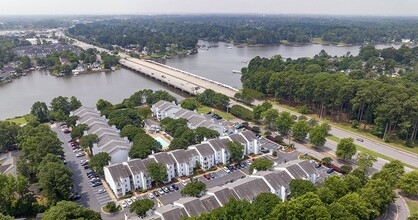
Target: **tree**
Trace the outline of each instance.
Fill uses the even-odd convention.
[[[377,179],[379,178],[389,183],[391,187],[395,187],[400,179],[403,175],[405,172],[404,167],[401,161],[395,160],[385,164],[380,172],[376,173],[372,176],[373,179]]]
[[[198,103],[195,99],[191,98],[183,100],[181,103],[180,102],[182,108],[190,110],[194,111],[193,110],[197,109],[198,105]]]
[[[169,146],[169,149],[172,150],[178,149],[182,149],[186,150],[189,145],[189,143],[186,139],[182,138],[174,138],[171,142]]]
[[[326,157],[322,158],[321,162],[324,164],[330,164],[333,160],[333,159],[329,157]]]
[[[372,210],[370,218],[375,218],[381,214],[385,210],[386,210],[390,203],[393,202],[396,197],[396,195],[393,190],[390,184],[384,180],[378,178],[369,180],[365,186],[361,190],[360,188],[359,194],[368,205],[371,210]]]
[[[50,111],[49,114],[49,118],[56,121],[60,121],[63,122],[67,120],[68,119],[68,115],[63,112],[62,110],[57,110],[59,111]]]
[[[60,201],[62,202],[58,202],[55,206],[53,206],[45,212],[42,218],[42,219],[46,220],[67,219],[75,219],[96,220],[101,220],[101,218],[100,213],[87,208],[85,208],[74,202],[66,201]]]
[[[118,207],[117,207],[115,202],[111,201],[107,203],[106,202],[105,208],[109,213],[113,213],[117,211],[118,211]]]
[[[282,200],[276,195],[272,193],[260,193],[255,199],[253,202],[252,208],[251,212],[254,213],[254,216],[258,216],[261,218],[270,214],[276,205],[282,202]]]
[[[167,175],[168,177],[167,171],[163,164],[159,163],[152,162],[147,165],[147,171],[152,179],[157,183],[162,182],[167,180]]]
[[[83,150],[87,150],[87,149],[91,150],[91,147],[92,149],[94,143],[96,143],[98,138],[96,134],[90,134],[83,136],[79,139],[80,145]]]
[[[336,152],[336,156],[340,158],[345,160],[350,159],[355,155],[357,151],[356,146],[353,142],[354,142],[353,138],[342,138],[338,144],[337,147]]]
[[[327,133],[328,133],[325,126],[321,125],[317,125],[311,129],[309,136],[310,142],[316,147],[322,146],[325,144],[326,140]]]
[[[370,217],[371,211],[369,208],[367,203],[363,200],[358,193],[354,192],[352,193],[347,194],[339,199],[335,203],[331,204],[328,210],[330,211],[332,219],[369,219]]]
[[[70,99],[69,107],[70,105],[70,110],[73,111],[81,107],[82,105],[80,100],[79,100],[74,96],[73,95]]]
[[[257,159],[253,161],[249,168],[249,173],[253,173],[254,168],[255,169],[259,171],[271,169],[273,165],[273,161],[269,159],[265,158],[257,158]]]
[[[311,182],[307,180],[299,179],[292,179],[289,185],[290,191],[293,198],[296,198],[304,195],[309,192],[314,192],[315,194],[316,190],[315,185]]]
[[[142,200],[138,200],[132,203],[129,209],[131,211],[129,212],[135,213],[140,217],[142,218],[145,217],[147,212],[154,206],[154,202],[152,200],[148,199],[140,199]]]
[[[133,145],[130,151],[129,152],[129,157],[134,158],[140,158],[144,159],[145,158],[153,152],[159,152],[162,147],[160,143],[146,133],[139,133],[134,137],[133,141]]]
[[[71,138],[74,140],[78,139],[84,135],[84,131],[87,129],[87,125],[83,124],[80,124],[78,125],[71,130]]]
[[[241,144],[237,142],[230,141],[226,143],[226,144],[230,153],[230,157],[233,161],[237,162],[241,161],[244,155],[244,146]]]
[[[202,192],[205,190],[206,190],[206,186],[203,182],[199,181],[189,182],[181,191],[181,194],[184,196],[200,197]]]
[[[251,120],[253,116],[253,112],[250,110],[240,105],[233,105],[230,110],[230,113],[235,116],[244,120]]]
[[[38,121],[42,123],[50,121],[49,120],[48,115],[49,117],[49,111],[47,106],[46,103],[37,101],[39,102],[35,102],[32,106],[31,111],[30,113],[35,116],[38,120]]]
[[[416,170],[403,174],[398,184],[399,189],[403,192],[410,196],[413,196],[418,194],[418,171],[414,171]]]
[[[4,121],[0,121],[0,152],[4,152],[12,150],[16,148],[17,146],[17,138],[20,127],[15,123]]]
[[[364,170],[373,166],[373,163],[377,161],[377,158],[375,156],[367,154],[367,153],[360,152],[357,154],[356,163],[359,169]]]
[[[39,179],[38,184],[47,198],[50,204],[55,204],[59,201],[64,200],[68,200],[71,195],[72,177],[72,173],[71,169],[66,166],[62,163],[48,162],[39,168],[38,179]]]
[[[284,134],[288,134],[294,123],[294,120],[291,114],[288,112],[282,111],[278,116],[275,124],[278,131]]]
[[[144,133],[146,132],[142,129],[132,125],[127,125],[123,127],[120,134],[122,137],[126,137],[131,141],[133,141],[134,137],[138,134],[140,133]]]
[[[65,123],[69,126],[73,127],[76,126],[77,120],[80,118],[77,116],[72,116],[68,117],[65,121]]]
[[[264,101],[261,105],[254,106],[253,109],[253,117],[255,120],[259,120],[263,118],[263,113],[271,109],[272,107],[272,105],[268,102]],[[274,111],[278,114],[277,110]],[[275,121],[275,117],[274,120],[272,121]]]
[[[64,115],[69,115],[71,108],[70,104],[67,97],[58,96],[52,100],[50,104],[51,106],[51,110],[55,112],[59,111],[60,110],[64,112],[66,114]]]
[[[101,110],[112,108],[113,106],[110,102],[102,99],[99,99],[96,105],[96,107],[99,111],[103,111]]]
[[[196,143],[200,143],[206,139],[210,139],[219,137],[220,135],[217,131],[210,129],[209,129],[205,127],[199,127],[195,129]]]
[[[298,121],[293,125],[292,134],[294,138],[295,139],[303,142],[307,136],[311,128],[310,127],[307,121],[303,120],[299,121]]]
[[[111,158],[108,153],[104,152],[99,152],[101,153],[98,153],[92,157],[89,163],[93,170],[97,172],[100,175],[104,175],[103,171],[103,167],[107,165],[109,165],[109,160],[110,162]]]

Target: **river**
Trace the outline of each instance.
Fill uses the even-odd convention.
[[[151,89],[155,90],[168,89],[164,85],[148,78],[138,73],[125,69],[121,69],[114,72],[85,74],[81,74],[76,77],[56,77],[49,75],[48,71],[34,71],[21,78],[15,80],[11,83],[0,85],[0,120],[26,114],[30,112],[31,105],[37,101],[42,101],[48,104],[54,97],[61,96],[77,96],[85,106],[94,106],[98,99],[103,98],[113,103],[117,103],[128,97],[135,92],[142,89]],[[211,43],[199,40],[199,44],[212,45],[217,45],[217,47],[213,47],[208,50],[199,50],[198,54],[166,60],[165,64],[227,84],[237,88],[241,88],[240,75],[232,73],[232,70],[238,70],[249,64],[241,62],[251,60],[254,56],[269,57],[279,54],[283,57],[288,58],[311,57],[318,53],[323,49],[330,55],[344,55],[349,51],[354,55],[358,54],[360,46],[352,46],[344,47],[313,44],[301,46],[289,46],[283,45],[267,47],[236,47],[230,44],[224,43]],[[179,99],[184,99],[180,95],[174,92],[170,89],[169,91]],[[379,49],[389,45],[377,45]]]

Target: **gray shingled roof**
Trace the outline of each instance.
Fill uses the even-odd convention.
[[[108,125],[104,124],[96,124],[92,125],[91,127],[89,127],[87,131],[89,132],[87,133],[94,133],[101,129],[110,129],[115,130],[115,129]]]
[[[294,178],[299,179],[303,179],[307,177],[307,174],[303,171],[301,167],[298,166],[298,164],[295,164],[291,165],[285,168],[291,173],[291,174]]]
[[[213,192],[215,196],[219,201],[222,205],[225,205],[231,198],[238,199],[238,195],[233,191],[227,188],[223,188],[223,187],[216,186],[208,190],[209,192]]]
[[[146,167],[142,159],[131,159],[133,160],[129,160],[127,163],[130,169],[134,175],[140,174],[142,172],[146,172]]]
[[[177,163],[187,163],[191,160],[190,159],[192,156],[190,151],[187,151],[180,149],[172,151],[170,151],[170,152],[174,158],[179,162]]]
[[[199,154],[196,149],[187,149],[186,152],[191,156],[196,157],[197,156],[198,158]]]
[[[206,143],[202,143],[202,144],[195,145],[195,146],[197,150],[203,157],[207,157],[213,155],[214,155],[215,152],[213,150],[210,146],[210,145]]]
[[[183,109],[184,108],[181,109],[175,113],[175,117],[179,117],[183,114],[188,112],[191,110]]]
[[[301,166],[304,171],[310,175],[313,174],[318,174],[317,168],[316,170],[314,166],[314,165],[308,161],[306,160],[299,162],[299,166]]]
[[[270,185],[276,190],[282,187],[282,186],[287,187],[288,187],[292,179],[292,178],[288,173],[284,171],[276,172],[265,171],[261,171],[257,173],[257,175],[262,176],[263,176]]]
[[[196,115],[192,117],[187,121],[189,122],[191,126],[196,127],[198,126],[206,120],[205,118],[198,115]]]
[[[128,178],[129,176],[128,168],[125,165],[121,164],[116,164],[108,166],[107,167],[108,169],[113,179],[113,180],[118,181],[122,178]]]
[[[147,126],[151,127],[152,126],[159,126],[159,123],[154,120],[150,119],[146,119],[144,122]]]
[[[103,129],[105,130],[100,130],[92,134],[96,134],[99,138],[103,136],[108,134],[109,135],[113,135],[119,137],[119,133],[113,129]]]
[[[188,119],[196,115],[198,115],[198,114],[192,111],[189,111],[184,114],[179,117],[181,118]]]
[[[119,141],[115,142],[112,142],[107,145],[106,146],[101,148],[101,151],[106,152],[109,154],[110,154],[115,150],[119,149],[123,149],[130,150],[131,148],[131,147],[128,143],[124,142],[120,142]]]
[[[270,189],[263,179],[251,177],[247,177],[247,178],[237,180],[236,182],[228,184],[225,187],[231,188],[236,192],[240,199],[245,199],[249,201],[253,201],[258,194],[265,192],[270,192]]]
[[[149,163],[153,163],[158,162],[153,158],[147,158],[142,160],[144,163],[145,167],[147,167]]]
[[[206,210],[210,212],[211,211],[216,208],[220,207],[220,205],[219,203],[213,195],[206,195],[200,198],[200,199],[202,203]]]
[[[90,115],[86,115],[83,117],[79,118],[80,123],[82,124],[86,124],[87,121],[92,120],[97,121],[101,121],[105,122],[105,119],[99,116],[95,115],[94,115],[88,114]]]
[[[185,216],[182,211],[183,208],[181,207],[176,206],[168,204],[168,205],[157,208],[155,212],[160,213],[163,217],[166,220],[180,220],[182,216]]]
[[[247,144],[247,142],[244,138],[244,137],[239,134],[231,134],[233,135],[229,135],[229,137],[232,141],[244,144]]]
[[[225,140],[217,139],[213,139],[208,142],[213,146],[216,151],[220,151],[222,149],[228,149],[227,145],[226,144],[227,140],[228,142],[229,140],[228,138],[225,142]]]
[[[161,106],[168,104],[166,103],[170,103],[170,102],[163,100],[161,100],[159,101],[152,106],[154,107],[161,108]]]
[[[167,165],[171,165],[175,164],[175,160],[173,159],[172,155],[169,154],[165,152],[162,152],[158,153],[151,155],[156,159],[158,163],[161,163]]]
[[[197,198],[188,197],[184,197],[175,202],[182,204],[183,204],[184,207],[187,213],[189,213],[190,216],[198,216],[204,212],[207,212],[206,208],[203,205],[201,201]]]
[[[103,145],[104,145],[112,141],[123,142],[125,142],[126,143],[124,139],[123,139],[117,135],[113,135],[107,134],[103,136],[99,139],[99,140],[97,144],[100,149]]]
[[[247,139],[247,140],[251,142],[252,141],[256,139],[257,139],[255,135],[252,131],[246,130],[248,131],[244,131],[240,133]]]
[[[75,115],[79,115],[77,114],[85,110],[89,110],[93,109],[85,106],[82,106],[80,107],[73,112],[74,114]]]

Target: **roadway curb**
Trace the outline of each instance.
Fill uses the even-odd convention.
[[[406,208],[407,212],[407,216],[410,217],[411,216],[409,208],[404,198],[402,197],[404,196],[402,196],[397,193],[398,197],[401,199],[404,204],[404,205]]]

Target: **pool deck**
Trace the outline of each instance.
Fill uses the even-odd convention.
[[[165,137],[163,133],[166,133],[162,131],[157,133],[156,132],[152,133],[148,132],[148,136],[149,135],[155,139],[156,137],[160,137],[161,139],[165,141],[169,144],[171,143],[170,139],[169,139],[166,137]],[[163,147],[162,150],[165,151],[169,149],[168,146],[167,147]]]

